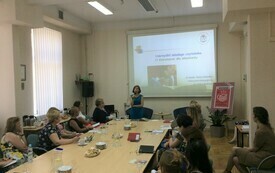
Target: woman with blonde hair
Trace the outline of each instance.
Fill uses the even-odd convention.
[[[200,129],[201,130],[203,130],[205,127],[205,125],[202,114],[201,113],[201,105],[195,100],[191,100],[188,108],[187,109],[187,115],[191,117],[193,120],[193,126],[194,126]]]
[[[162,173],[185,173],[187,169],[188,165],[188,161],[186,159],[183,155],[183,154],[178,151],[174,149],[170,150],[168,150],[164,151],[160,159],[159,164],[159,168],[161,172]]]
[[[76,136],[70,139],[65,139],[61,137],[61,133],[57,126],[58,123],[59,125],[60,119],[60,111],[56,108],[53,107],[49,109],[47,113],[48,123],[40,132],[39,135],[39,146],[47,150],[50,150],[60,145],[70,144],[78,141],[79,140],[79,136]]]

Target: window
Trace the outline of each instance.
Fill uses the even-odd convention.
[[[63,95],[62,62],[62,36],[60,32],[47,28],[40,28],[36,29],[32,29],[32,44],[33,76],[33,80],[34,112],[39,115],[46,114],[47,110],[51,107],[63,108]]]

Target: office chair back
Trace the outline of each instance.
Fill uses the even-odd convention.
[[[129,118],[130,116],[130,114],[131,108],[128,108],[125,112],[126,116],[127,114]]]
[[[39,139],[38,134],[29,134],[27,138],[28,145],[29,144],[31,144],[33,149],[33,151],[36,155],[40,155],[46,153],[47,151],[47,150],[38,146],[38,143]]]
[[[143,118],[151,119],[153,114],[153,110],[150,108],[144,107],[143,110],[144,108],[143,113]]]
[[[143,107],[143,118],[151,119],[153,114],[153,110],[151,108]],[[131,109],[130,107],[129,109],[127,109],[125,113],[127,114],[125,115],[128,115],[130,119],[130,115]]]

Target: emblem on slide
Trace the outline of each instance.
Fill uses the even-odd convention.
[[[203,32],[201,33],[200,34],[200,41],[203,45],[204,44],[208,42],[208,38],[209,38],[207,33]]]

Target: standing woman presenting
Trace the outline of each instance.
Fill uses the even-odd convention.
[[[130,103],[131,101],[130,105],[131,103],[130,117],[128,118],[133,119],[141,119],[143,116],[143,106],[144,102],[143,97],[140,93],[141,93],[141,90],[139,85],[135,85],[132,90],[133,94],[131,96]]]

